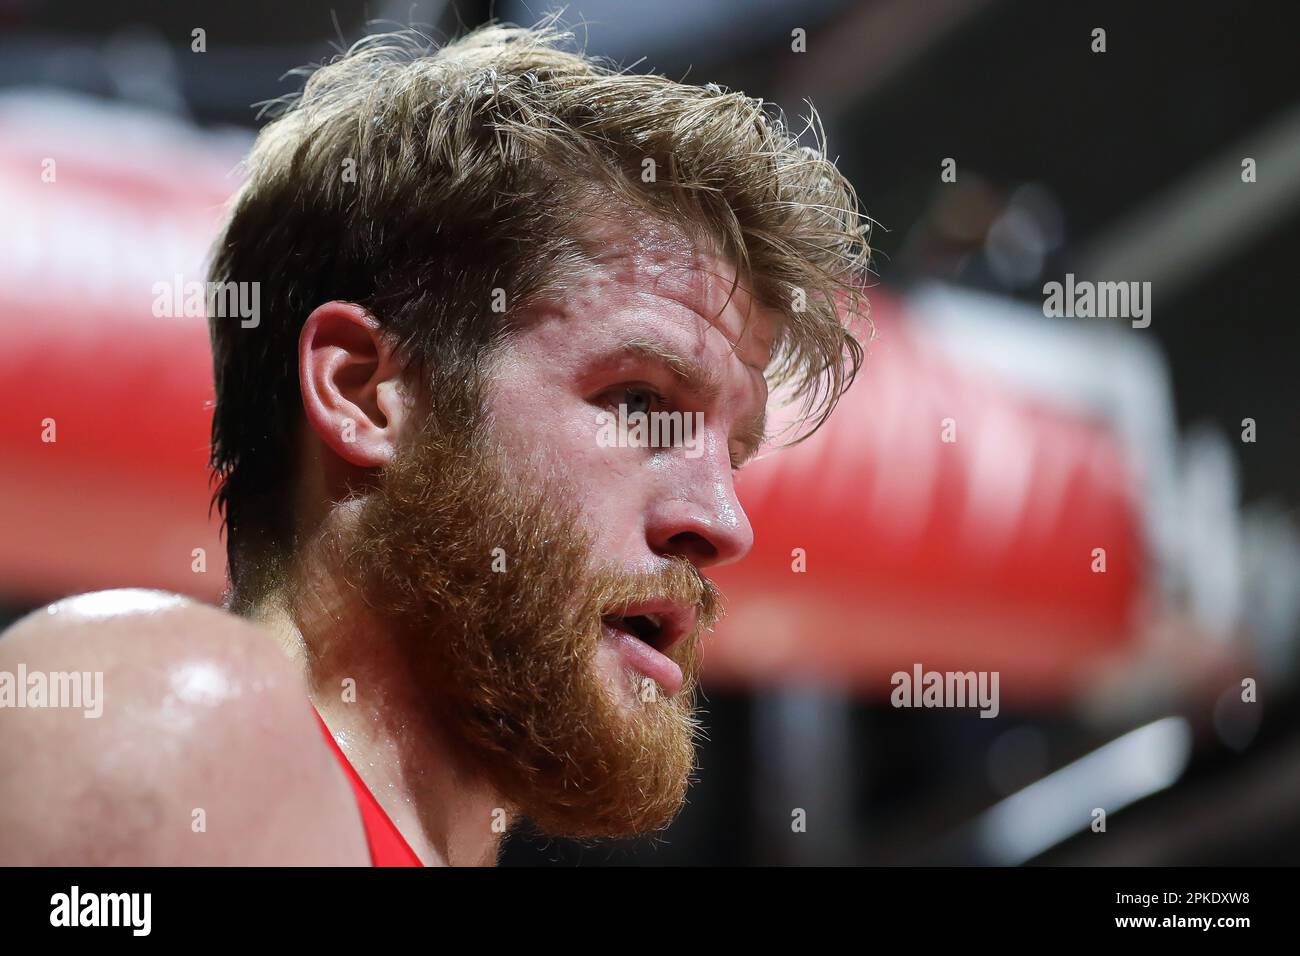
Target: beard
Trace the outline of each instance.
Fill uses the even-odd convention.
[[[449,741],[458,764],[483,778],[548,837],[623,838],[665,828],[684,804],[695,762],[695,710],[701,635],[718,619],[720,600],[716,588],[686,558],[664,558],[654,571],[629,571],[596,561],[577,503],[581,497],[536,460],[512,470],[481,422],[453,429],[431,417],[382,474],[378,486],[362,505],[354,538],[346,544],[350,573],[394,641],[408,671],[427,692],[429,728]],[[611,686],[600,676],[596,660],[605,618],[639,602],[667,598],[697,610],[699,624],[667,654],[683,669],[683,688],[672,697],[630,670],[623,675],[629,686]]]

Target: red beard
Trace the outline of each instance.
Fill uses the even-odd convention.
[[[504,457],[481,432],[454,434],[431,421],[385,472],[381,484],[365,503],[354,541],[348,542],[349,577],[361,585],[367,601],[387,624],[412,675],[429,690],[429,718],[450,741],[460,762],[483,777],[547,836],[583,838],[635,836],[665,827],[682,807],[694,765],[694,696],[698,675],[700,636],[719,617],[719,592],[688,560],[671,558],[658,572],[632,573],[597,565],[574,502],[580,498],[554,481],[534,486],[507,471]],[[602,634],[602,618],[614,608],[665,597],[698,609],[700,625],[670,653],[684,673],[683,689],[674,696],[634,694],[635,704],[623,708],[597,672],[595,658]]]

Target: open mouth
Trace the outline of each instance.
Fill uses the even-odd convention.
[[[662,617],[656,614],[636,614],[624,616],[607,616],[602,619],[605,625],[611,629],[629,634],[658,651],[664,651],[669,643],[667,632]]]
[[[664,694],[671,697],[683,688],[683,672],[679,663],[672,658],[673,649],[695,630],[697,619],[694,609],[664,599],[611,609],[623,612],[603,615],[602,620],[607,636],[611,638],[626,666],[657,683]]]

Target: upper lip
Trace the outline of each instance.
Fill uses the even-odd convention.
[[[661,653],[668,654],[678,644],[695,630],[698,619],[698,612],[694,607],[666,600],[658,600],[639,603],[616,609],[605,615],[605,618],[628,618],[638,616],[648,616],[658,621],[660,628],[652,646]]]

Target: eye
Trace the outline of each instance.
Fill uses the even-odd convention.
[[[638,387],[631,387],[624,390],[623,396],[629,413],[640,412],[648,414],[654,407],[657,395],[649,389]]]
[[[606,395],[612,400],[608,403],[616,407],[624,405],[627,414],[639,413],[648,414],[655,409],[656,404],[664,402],[664,398],[652,388],[642,385],[627,385],[610,390]]]

